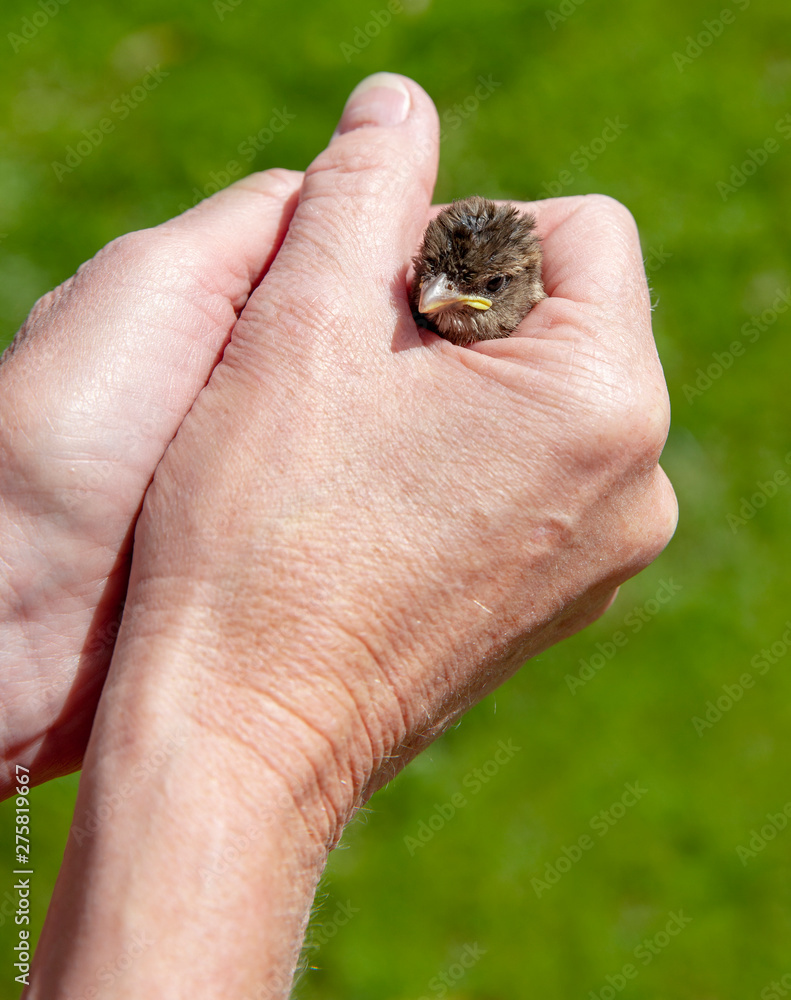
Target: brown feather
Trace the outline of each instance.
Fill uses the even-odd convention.
[[[454,343],[461,346],[477,341],[508,336],[537,302],[546,297],[541,277],[542,252],[534,215],[522,215],[510,204],[498,206],[494,202],[475,196],[452,204],[428,224],[419,252],[413,259],[415,273],[410,298],[413,314],[420,323]],[[421,284],[444,273],[452,285],[463,294],[484,296],[492,300],[492,306],[484,312],[459,303],[432,312],[429,316],[418,313]],[[499,290],[486,289],[488,284],[502,275],[507,280]]]

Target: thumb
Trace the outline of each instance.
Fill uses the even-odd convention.
[[[277,258],[242,319],[252,321],[253,331],[236,332],[271,339],[272,328],[284,333],[292,351],[303,336],[313,349],[320,339],[344,349],[361,338],[391,345],[394,326],[406,308],[406,272],[426,223],[436,176],[438,153],[438,117],[431,98],[413,80],[394,74],[380,72],[362,81],[350,95],[332,139],[306,171],[298,205]]]

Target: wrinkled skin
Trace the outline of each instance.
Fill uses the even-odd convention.
[[[0,364],[0,573],[0,794],[8,796],[14,786],[11,763],[31,767],[34,784],[79,768],[119,627],[128,574],[133,529],[147,486],[166,447],[220,357],[238,315],[274,256],[298,197],[302,174],[276,170],[250,177],[184,215],[155,229],[122,236],[81,267],[75,276],[40,300]]]
[[[18,744],[50,773],[79,761],[95,693],[72,706],[66,694],[74,679],[87,690],[101,682],[107,654],[79,662],[96,621],[116,614],[133,523],[142,498],[124,618],[91,734],[69,846],[39,948],[28,997],[60,998],[87,990],[100,966],[123,953],[134,928],[144,927],[156,941],[113,986],[113,998],[245,995],[264,985],[268,996],[285,996],[313,890],[328,851],[357,805],[451,721],[535,654],[601,615],[618,585],[660,553],[676,525],[675,498],[658,462],[669,420],[667,396],[651,333],[649,298],[635,222],[620,204],[594,195],[519,206],[535,213],[543,243],[546,293],[512,337],[460,348],[413,325],[406,289],[408,265],[431,213],[439,128],[434,106],[417,84],[400,79],[396,89],[370,85],[352,95],[334,139],[307,170],[292,218],[293,175],[257,175],[167,226],[121,241],[79,275],[69,290],[39,305],[28,335],[2,368],[4,441],[4,552],[8,552],[5,625],[23,657],[12,678],[5,747]],[[107,462],[112,471],[70,510],[75,470]],[[233,846],[237,859],[216,882],[200,874]],[[395,120],[405,90],[408,117]],[[54,675],[61,685],[36,699]]]

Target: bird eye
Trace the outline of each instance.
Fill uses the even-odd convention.
[[[504,287],[507,284],[508,280],[507,276],[503,275],[499,275],[489,280],[486,286],[486,290],[493,293],[498,291]]]

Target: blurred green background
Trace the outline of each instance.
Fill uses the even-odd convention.
[[[445,123],[436,200],[475,194],[526,199],[561,193],[605,192],[627,203],[639,223],[655,303],[655,332],[670,387],[674,423],[663,461],[678,493],[682,518],[674,542],[654,566],[628,584],[600,623],[535,660],[381,792],[347,832],[323,882],[296,992],[307,1000],[578,997],[774,998],[770,982],[791,973],[789,898],[791,824],[766,819],[791,801],[791,684],[786,620],[791,619],[791,483],[789,415],[791,92],[791,12],[787,0],[692,0],[513,2],[338,0],[282,6],[257,0],[127,2],[4,0],[0,22],[0,346],[8,342],[35,300],[119,233],[160,223],[227,180],[228,165],[305,167],[329,138],[349,89],[370,72],[385,68],[412,75],[432,94]],[[63,848],[78,780],[74,775],[33,792],[34,926],[43,919]],[[0,812],[0,999],[17,997],[10,951],[16,937],[10,918],[13,802]],[[108,115],[117,126],[66,172],[56,165]],[[294,117],[279,133],[265,133],[252,163],[240,148],[279,112]],[[152,90],[137,91],[151,66],[167,73]],[[491,82],[484,100],[474,97],[480,76]]]

